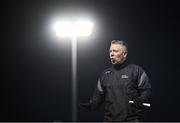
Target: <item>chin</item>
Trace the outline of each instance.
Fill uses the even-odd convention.
[[[112,63],[112,65],[116,65],[118,63]]]

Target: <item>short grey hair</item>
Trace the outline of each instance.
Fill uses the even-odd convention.
[[[113,40],[112,39],[111,44],[121,44],[119,45],[123,46],[124,52],[127,52],[128,54],[128,47],[126,42],[122,40]]]

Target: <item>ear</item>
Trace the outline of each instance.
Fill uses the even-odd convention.
[[[128,54],[127,52],[124,52],[123,55],[124,58],[127,58]]]

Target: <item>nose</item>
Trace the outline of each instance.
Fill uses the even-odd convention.
[[[113,57],[114,55],[114,53],[112,52],[110,52],[110,57]]]

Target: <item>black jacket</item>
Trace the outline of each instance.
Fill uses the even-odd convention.
[[[143,107],[135,107],[135,105],[129,103],[130,100],[133,101],[138,99],[139,101],[144,102],[148,102],[151,92],[151,85],[149,81],[148,77],[143,69],[139,66],[132,64],[127,63],[129,62],[124,62],[123,64],[114,66],[110,68],[105,70],[100,76],[98,81],[97,86],[94,92],[91,102],[92,109],[97,109],[104,101],[105,103],[105,113],[104,120],[107,121],[124,121],[128,119],[129,118],[139,118],[143,117],[144,112]]]

